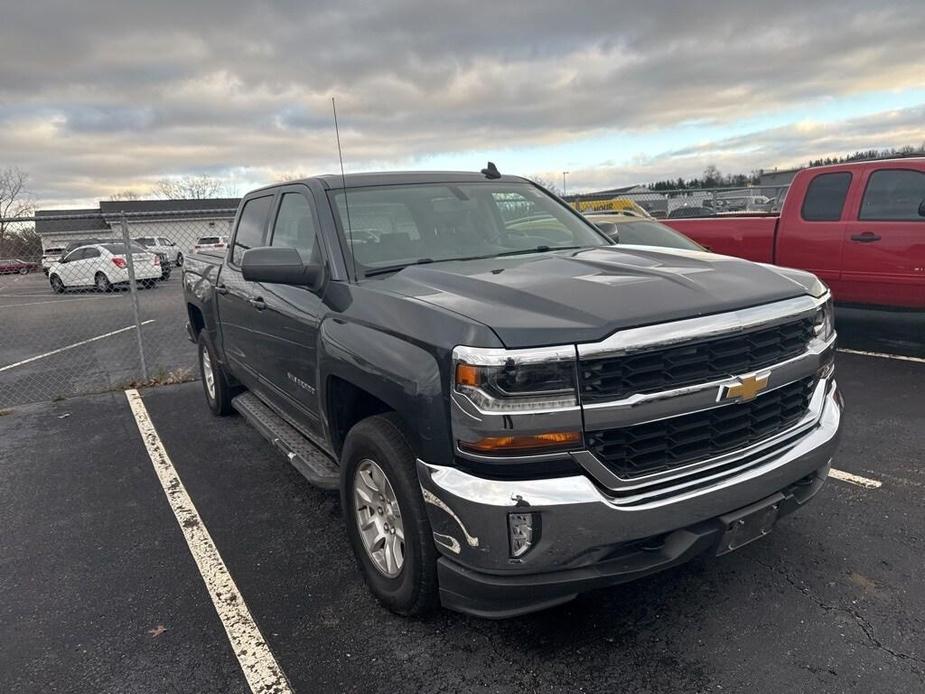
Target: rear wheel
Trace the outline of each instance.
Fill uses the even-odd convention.
[[[403,615],[421,615],[438,605],[438,588],[436,572],[437,555],[415,468],[415,457],[400,419],[393,413],[368,417],[353,427],[347,437],[342,457],[341,501],[348,535],[366,584],[377,599],[390,610]]]
[[[231,401],[232,392],[223,369],[215,357],[215,352],[210,340],[205,332],[200,332],[198,339],[199,362],[204,392],[210,409],[216,416],[225,416],[232,413]]]
[[[109,280],[107,276],[102,272],[98,272],[95,276],[94,284],[97,291],[102,292],[108,292],[112,291],[112,285]]]
[[[50,276],[50,285],[54,292],[59,294],[64,293],[65,287],[62,281],[59,276],[55,274]]]
[[[175,263],[178,267],[183,265],[183,255],[182,253],[178,253],[176,258]]]
[[[18,270],[19,274],[24,275],[28,273],[29,272],[28,268],[24,267],[23,267]]]

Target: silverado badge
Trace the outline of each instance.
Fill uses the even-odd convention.
[[[717,402],[729,400],[749,401],[753,399],[763,390],[767,387],[770,375],[770,371],[761,373],[753,374],[737,378],[737,383],[730,385],[722,385],[719,390]]]

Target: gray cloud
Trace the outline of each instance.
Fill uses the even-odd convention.
[[[698,121],[720,124],[830,98],[882,89],[925,88],[925,55],[921,50],[925,13],[919,0],[898,1],[879,7],[866,2],[686,3],[530,3],[312,2],[137,2],[94,0],[88,3],[48,2],[23,4],[0,25],[0,145],[3,158],[32,172],[35,193],[51,202],[95,198],[122,187],[143,186],[162,175],[215,171],[246,180],[271,177],[275,171],[333,169],[328,98],[336,93],[352,167],[407,165],[432,154],[541,145],[617,131],[632,133]],[[776,163],[787,154],[787,132],[767,133],[782,144],[757,144],[751,166]],[[708,152],[673,152],[676,169]]]

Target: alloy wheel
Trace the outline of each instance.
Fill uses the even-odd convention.
[[[381,467],[374,460],[362,459],[357,467],[353,482],[354,513],[362,542],[369,558],[380,573],[390,578],[396,577],[401,573],[405,557],[405,540],[403,522],[398,502],[392,486]]]

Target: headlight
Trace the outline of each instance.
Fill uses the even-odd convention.
[[[817,311],[814,322],[814,332],[815,336],[825,342],[829,341],[833,335],[835,330],[834,325],[834,311],[831,297]]]
[[[454,388],[456,392],[466,396],[480,409],[487,412],[514,412],[528,410],[546,410],[577,406],[576,369],[576,355],[573,347],[512,350],[457,347],[454,351]]]

